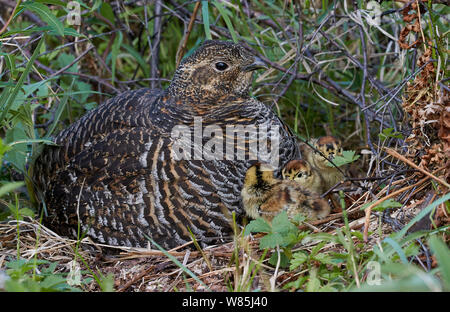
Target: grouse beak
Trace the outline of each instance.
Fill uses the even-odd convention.
[[[243,70],[246,71],[253,71],[259,69],[268,69],[268,67],[262,59],[258,57],[254,57],[254,62],[248,65],[244,66]]]

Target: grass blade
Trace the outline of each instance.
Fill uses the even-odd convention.
[[[439,205],[449,200],[450,200],[450,193],[446,194],[446,195],[435,201],[431,204],[425,208],[418,214],[400,231],[396,233],[393,237],[395,240],[399,241],[413,225],[424,217],[428,214],[435,208]]]
[[[208,1],[202,1],[202,16],[205,33],[205,36],[207,40],[211,40],[212,38],[210,29],[209,18]]]
[[[450,251],[448,247],[436,236],[431,236],[428,242],[439,264],[440,270],[442,277],[443,282],[449,292],[450,290]]]
[[[210,291],[212,290],[205,284],[190,270],[169,253],[159,245],[152,239],[146,235],[144,234],[145,237],[153,244],[165,255],[171,260],[187,274],[189,275],[200,284]]]
[[[213,3],[219,11],[223,18],[225,22],[233,40],[233,42],[237,43],[238,42],[238,38],[230,19],[229,18],[228,13],[224,7],[223,8],[222,4],[216,1],[213,1]]]
[[[60,36],[64,36],[64,27],[63,25],[50,10],[46,5],[40,3],[32,2],[26,2],[22,5],[26,8],[38,14],[42,19],[44,21]]]

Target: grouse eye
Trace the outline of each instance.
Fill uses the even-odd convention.
[[[217,62],[215,65],[216,69],[220,71],[223,71],[227,69],[228,67],[228,65],[226,63],[222,62]]]

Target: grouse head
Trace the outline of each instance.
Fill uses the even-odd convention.
[[[340,140],[332,136],[322,136],[312,145],[329,159],[332,160],[337,156],[342,156],[342,144]],[[316,151],[314,151],[317,165],[322,168],[330,168],[328,165],[329,161],[326,159]]]
[[[184,59],[180,64],[175,73],[168,90],[170,94],[179,97],[186,99],[190,102],[209,104],[220,103],[220,100],[225,100],[231,98],[247,98],[249,95],[249,90],[252,80],[252,74],[254,70],[262,68],[267,68],[263,61],[245,49],[241,45],[226,41],[212,40],[207,40],[192,54]]]
[[[282,170],[282,175],[283,179],[293,180],[301,182],[307,182],[312,175],[312,172],[310,164],[307,161],[298,159],[296,160],[292,160],[289,162],[287,164]]]

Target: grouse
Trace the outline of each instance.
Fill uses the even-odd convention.
[[[90,111],[55,137],[53,145],[46,145],[34,165],[32,174],[37,193],[46,205],[45,225],[64,236],[87,235],[96,242],[119,246],[148,247],[148,237],[165,248],[172,248],[191,241],[191,232],[203,245],[226,240],[232,233],[232,214],[243,216],[241,192],[246,172],[256,158],[269,161],[277,167],[276,174],[280,176],[280,170],[287,162],[300,156],[299,149],[290,130],[267,106],[248,95],[254,70],[265,67],[262,61],[240,45],[226,41],[208,40],[180,63],[167,89],[163,90],[142,89],[125,92],[109,100]]]
[[[241,194],[243,199],[244,209],[249,217],[254,218],[262,217],[270,222],[279,212],[286,211],[288,217],[292,219],[296,214],[302,214],[310,221],[324,218],[329,215],[331,209],[327,202],[316,193],[310,191],[303,187],[300,183],[290,180],[282,180],[274,178],[274,173],[272,168],[269,164],[261,163],[256,163],[247,170],[243,188]]]

